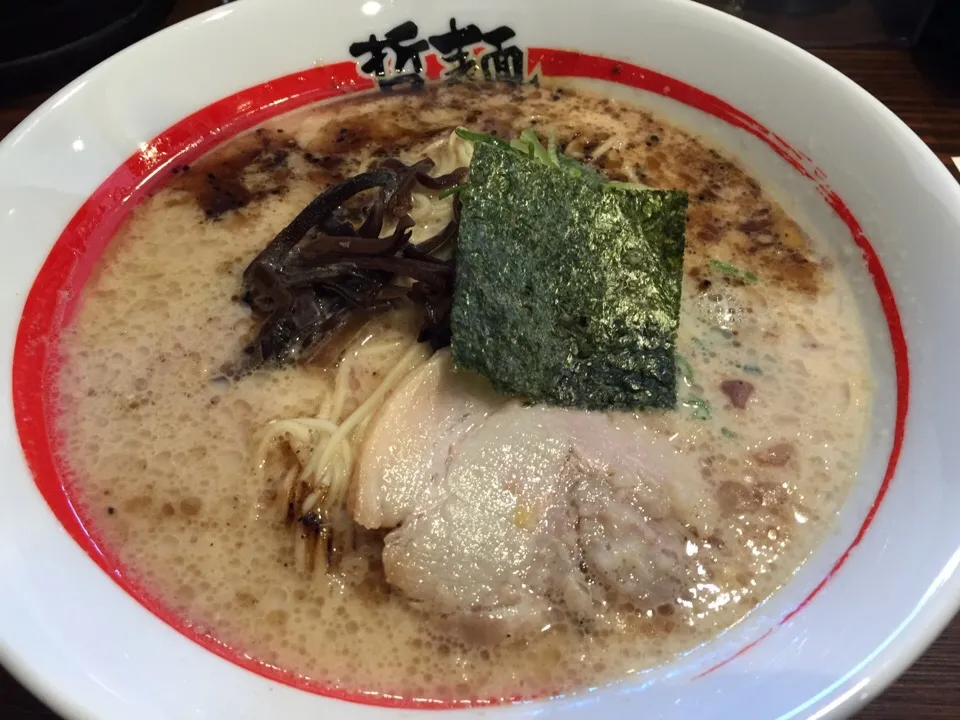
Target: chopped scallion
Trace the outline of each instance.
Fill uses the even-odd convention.
[[[750,283],[754,283],[758,281],[758,276],[753,272],[744,270],[732,264],[719,260],[711,259],[709,263],[711,267],[729,276],[736,277]]]
[[[695,381],[695,377],[693,368],[690,362],[681,353],[677,352],[675,354],[677,364],[680,368],[682,373],[691,384]]]
[[[694,411],[692,417],[699,420],[709,420],[712,416],[712,410],[709,402],[702,398],[694,396],[691,396],[684,400],[684,405],[693,408]]]
[[[510,147],[510,143],[488,134],[472,131],[458,126],[455,131],[458,136],[467,141],[485,143],[508,147]]]
[[[439,192],[438,198],[443,199],[449,196],[459,192],[463,189],[470,183],[465,182],[460,184],[443,190]]]

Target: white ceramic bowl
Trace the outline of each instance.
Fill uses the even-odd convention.
[[[444,31],[451,17],[488,31],[505,24],[517,33],[505,46],[520,48],[527,72],[599,78],[727,146],[811,229],[836,245],[852,278],[871,285],[861,309],[870,330],[878,390],[871,440],[857,482],[834,531],[788,585],[732,630],[675,662],[606,689],[567,698],[494,709],[460,710],[462,716],[713,718],[823,717],[849,714],[903,671],[945,625],[960,603],[960,526],[954,519],[960,504],[960,385],[953,376],[955,308],[960,307],[960,189],[934,155],[900,121],[864,91],[811,56],[767,33],[686,0],[561,0],[540,4],[501,0],[286,2],[247,0],[200,16],[139,43],[86,74],[43,105],[0,145],[0,357],[9,382],[2,385],[0,431],[0,660],[49,704],[70,718],[375,718],[422,715],[329,698],[204,637],[178,631],[179,621],[126,592],[109,554],[86,535],[63,492],[50,454],[47,394],[54,338],[91,263],[123,215],[154,183],[160,169],[192,159],[214,142],[284,110],[318,99],[372,86],[348,51],[349,44],[413,20],[421,37]],[[442,67],[430,49],[423,70],[432,77]]]

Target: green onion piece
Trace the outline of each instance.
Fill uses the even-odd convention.
[[[647,187],[639,184],[620,181],[609,181],[606,185],[607,187],[615,189],[633,191],[640,191],[648,189]]]
[[[575,177],[581,177],[583,174],[583,166],[578,162],[571,159],[566,156],[559,156],[560,167],[569,174]]]
[[[707,347],[703,342],[703,341],[696,337],[693,337],[692,340],[697,349],[704,354],[707,355],[710,353]]]
[[[465,140],[472,142],[477,142],[498,145],[506,147],[510,147],[510,143],[488,134],[476,132],[461,127],[457,127],[455,131],[458,136]]]
[[[533,159],[546,165],[553,165],[548,151],[542,144],[536,131],[532,129],[525,129],[517,139],[511,142],[511,146]]]
[[[763,371],[760,367],[753,365],[742,365],[742,370],[747,373],[755,375],[763,375]]]
[[[556,167],[560,167],[560,163],[557,149],[555,136],[551,134],[548,141],[547,153],[551,164]]]
[[[721,427],[721,434],[725,437],[730,438],[734,438],[738,437],[736,433],[726,427]]]
[[[758,276],[752,272],[744,270],[732,264],[717,260],[711,259],[709,263],[711,267],[727,275],[739,278],[751,283],[758,282]]]
[[[705,399],[694,396],[689,396],[684,402],[684,404],[694,409],[692,416],[694,419],[703,420],[709,420],[712,416],[712,410],[710,404]]]
[[[693,368],[689,361],[679,352],[675,352],[676,363],[680,366],[683,374],[691,384],[695,381],[695,377]]]
[[[468,186],[469,182],[465,182],[443,190],[438,194],[438,199],[443,199],[449,196],[459,192],[463,189]]]
[[[606,184],[605,178],[593,169],[586,166],[580,162],[561,153],[558,153],[558,159],[559,167],[573,177],[579,177]]]

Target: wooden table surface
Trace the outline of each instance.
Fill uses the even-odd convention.
[[[906,52],[886,49],[826,50],[817,50],[818,56],[843,72],[883,102],[909,125],[951,169],[955,177],[960,177],[950,158],[960,155],[960,87],[946,86],[921,69],[924,65]],[[890,688],[857,716],[859,720],[957,720],[960,716],[960,617],[958,617],[921,659]],[[0,717],[4,720],[56,720],[56,716],[49,711],[0,668]],[[38,94],[0,105],[0,139],[9,132],[45,98],[47,94]],[[212,0],[180,0],[170,19],[175,21],[218,4]]]

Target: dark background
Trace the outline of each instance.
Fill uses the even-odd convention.
[[[706,3],[742,16],[808,48],[872,93],[903,119],[960,178],[950,158],[960,154],[960,0],[939,0],[937,13],[926,25],[928,0],[702,0]],[[93,14],[71,17],[71,29],[60,27],[55,43],[53,30],[39,38],[36,28],[52,28],[49,18],[68,17],[72,0],[35,0],[24,3],[0,0],[0,139],[9,132],[49,95],[49,91],[97,60],[163,24],[170,24],[223,3],[218,0],[98,0],[90,3],[101,15],[92,23]],[[902,678],[856,717],[860,720],[960,720],[960,619],[955,619],[938,641]],[[55,716],[0,668],[0,720],[57,720]],[[31,29],[35,36],[15,31],[11,16],[19,8],[25,13],[45,10],[47,21]],[[58,42],[71,42],[70,51],[57,58]],[[108,29],[91,40],[92,27]]]

